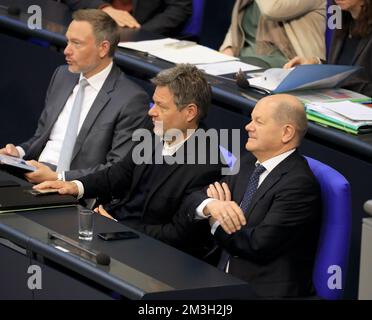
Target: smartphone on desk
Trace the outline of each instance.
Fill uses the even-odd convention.
[[[139,235],[131,231],[122,231],[120,232],[114,232],[102,233],[98,233],[98,237],[106,241],[121,240],[130,239],[139,238]]]

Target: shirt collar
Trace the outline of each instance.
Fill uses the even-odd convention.
[[[189,133],[190,132],[186,138],[181,141],[177,143],[171,144],[169,144],[165,142],[163,144],[162,155],[165,156],[173,156],[184,144],[193,134],[195,131],[190,130],[186,131]]]
[[[105,68],[98,73],[94,75],[88,79],[86,79],[91,87],[95,90],[98,91],[100,91],[113,66],[113,62],[109,62],[111,63]],[[84,78],[83,74],[81,72],[80,76],[79,81]]]
[[[260,164],[265,167],[265,168],[268,172],[269,173],[278,165],[296,150],[297,149],[292,149],[288,151],[276,156],[261,163],[258,162],[260,161],[256,161],[256,166],[260,165]]]

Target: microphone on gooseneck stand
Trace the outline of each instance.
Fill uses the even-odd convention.
[[[85,248],[81,246],[76,242],[68,238],[56,233],[48,233],[49,240],[50,239],[56,239],[66,243],[71,246],[79,250],[79,256],[85,257],[87,254],[89,259],[100,265],[105,265],[105,266],[109,265],[111,261],[110,256],[104,253],[95,251]]]
[[[20,15],[21,11],[21,9],[19,7],[15,6],[8,6],[0,5],[0,8],[6,10],[8,14],[17,16]]]

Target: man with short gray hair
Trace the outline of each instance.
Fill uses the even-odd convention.
[[[307,163],[297,150],[307,129],[307,121],[303,104],[293,96],[282,94],[265,97],[258,102],[251,115],[252,120],[245,128],[249,137],[245,146],[248,152],[240,161],[241,171],[236,175],[227,177],[221,181],[209,185],[205,191],[194,193],[185,200],[185,209],[191,219],[208,219],[216,242],[223,249],[218,268],[250,283],[260,297],[267,298],[292,297],[306,296],[312,294],[312,272],[320,225],[320,193],[318,184]]]

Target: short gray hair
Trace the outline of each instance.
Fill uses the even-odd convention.
[[[203,72],[196,67],[190,64],[180,64],[175,67],[161,71],[155,78],[151,79],[151,81],[154,85],[162,87],[167,86],[173,95],[175,104],[180,111],[189,104],[195,104],[198,109],[197,123],[207,115],[209,107],[211,103],[211,88],[206,79]]]
[[[93,33],[96,39],[96,43],[100,43],[106,40],[110,43],[110,49],[108,54],[110,57],[114,57],[115,50],[120,40],[120,33],[119,28],[117,24],[108,14],[101,10],[93,9],[82,9],[74,12],[72,16],[73,20],[78,21],[85,21],[91,24],[93,29]]]
[[[306,115],[305,109],[303,103],[296,99],[296,104],[290,103],[294,101],[288,101],[284,99],[278,102],[277,107],[274,113],[274,117],[276,121],[283,124],[287,123],[291,123],[295,128],[298,135],[298,145],[299,145],[306,133],[308,128],[308,121]]]

